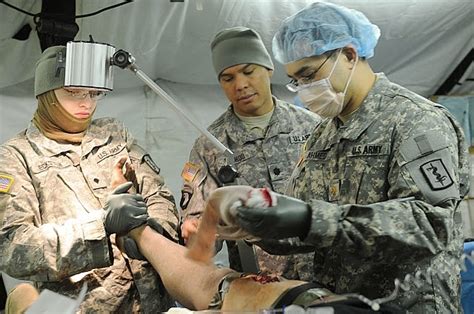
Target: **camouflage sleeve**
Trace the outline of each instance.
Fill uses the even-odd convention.
[[[387,193],[389,200],[370,204],[350,204],[340,205],[315,199],[308,201],[312,211],[312,220],[308,236],[302,241],[281,241],[279,245],[288,244],[296,247],[306,244],[312,244],[315,250],[330,248],[334,250],[366,257],[373,263],[396,263],[401,260],[411,261],[435,255],[444,250],[457,250],[454,246],[459,245],[460,216],[457,206],[468,182],[467,177],[469,166],[465,157],[466,148],[464,138],[457,125],[438,110],[429,113],[424,112],[410,123],[401,124],[395,137],[393,154],[388,175],[389,189]],[[280,248],[276,244],[266,243],[263,247],[274,252]]]
[[[12,178],[12,184],[7,188],[0,190],[1,215],[3,219],[0,234],[0,248],[2,253],[0,259],[0,269],[16,278],[37,281],[57,281],[81,272],[103,267],[110,266],[113,261],[110,244],[103,225],[102,217],[103,211],[95,211],[82,216],[76,219],[67,219],[62,224],[43,222],[41,207],[35,189],[26,167],[26,162],[21,154],[5,147],[0,147],[0,176]]]
[[[210,192],[216,189],[218,185],[214,178],[209,172],[209,165],[202,153],[202,146],[197,139],[190,153],[189,160],[183,168],[181,175],[184,181],[180,203],[183,215],[183,221],[190,217],[200,217],[201,213],[203,212],[206,200]]]
[[[314,252],[315,248],[313,244],[304,242],[298,238],[292,238],[288,239],[277,240],[273,239],[263,239],[260,241],[252,243],[262,248],[267,252],[274,255],[291,255],[301,253],[310,253]]]
[[[148,213],[150,217],[156,219],[164,229],[174,240],[178,241],[178,235],[177,231],[178,223],[178,213],[175,204],[174,198],[171,192],[165,183],[163,178],[160,174],[160,169],[154,162],[149,154],[137,144],[134,142],[130,145],[129,154],[136,176],[137,192],[143,196],[148,208]]]
[[[310,232],[304,242],[317,243],[318,247],[338,246],[370,258],[374,262],[395,262],[401,259],[408,261],[434,255],[448,249],[454,239],[459,237],[459,211],[455,211],[460,198],[461,185],[465,184],[462,173],[468,170],[468,165],[458,157],[466,151],[464,140],[456,131],[457,127],[436,109],[429,113],[423,112],[415,120],[400,125],[395,144],[394,155],[388,175],[389,188],[388,193],[389,200],[375,204],[359,205],[353,204],[340,206],[316,200],[311,200],[312,214],[312,222]]]

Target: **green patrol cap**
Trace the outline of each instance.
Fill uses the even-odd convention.
[[[35,96],[36,97],[48,91],[60,88],[64,86],[65,74],[64,68],[58,68],[58,62],[65,64],[66,52],[66,46],[54,46],[46,49],[42,54],[40,58],[37,62],[35,72],[35,84],[34,88]]]
[[[259,34],[252,29],[245,27],[235,27],[225,29],[216,34],[211,44],[212,60],[215,71],[218,76],[227,68],[240,64],[255,64],[260,65],[268,69],[273,70],[274,68],[271,58],[263,43]]]

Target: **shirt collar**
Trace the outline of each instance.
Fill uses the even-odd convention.
[[[283,108],[283,102],[275,97],[272,97],[274,105],[274,111],[267,127],[266,135],[263,137],[247,130],[243,122],[234,113],[232,105],[229,108],[224,122],[227,138],[238,144],[243,144],[247,142],[270,137],[283,133],[291,133],[291,125],[281,122],[287,120],[286,112]]]
[[[30,123],[26,131],[26,136],[29,141],[35,145],[40,152],[45,156],[54,156],[66,152],[70,150],[70,144],[66,143],[61,143],[54,140],[50,139],[40,132],[38,128],[31,122]],[[81,145],[82,149],[82,155],[88,154],[94,147],[101,146],[105,144],[109,141],[110,135],[99,131],[99,127],[92,122],[83,138]]]
[[[87,130],[86,134],[84,136],[82,143],[82,151],[84,156],[88,154],[96,147],[102,146],[110,142],[111,136],[110,132],[105,132],[101,131],[101,127],[94,123],[94,120]]]
[[[376,73],[377,79],[372,88],[369,92],[357,111],[352,114],[347,121],[343,125],[338,118],[334,118],[328,125],[330,128],[334,128],[334,130],[330,132],[330,137],[326,146],[333,144],[343,138],[351,140],[357,139],[373,122],[377,120],[384,110],[382,102],[382,98],[387,92],[390,86],[390,82],[383,73]]]

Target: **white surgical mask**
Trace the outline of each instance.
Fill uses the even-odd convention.
[[[358,60],[358,56],[356,57],[356,61],[347,81],[343,92],[337,93],[334,89],[330,80],[330,78],[334,71],[342,51],[340,50],[335,63],[328,77],[305,85],[298,86],[298,96],[308,109],[324,118],[333,118],[339,115],[343,110],[345,106],[344,103],[344,99]]]

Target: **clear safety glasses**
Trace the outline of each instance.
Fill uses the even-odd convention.
[[[88,91],[81,91],[69,90],[64,88],[63,90],[65,91],[67,96],[72,99],[79,100],[83,100],[87,98],[88,95],[91,100],[95,101],[99,100],[105,97],[106,96],[106,92],[102,91],[94,91],[96,90]]]

